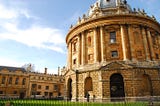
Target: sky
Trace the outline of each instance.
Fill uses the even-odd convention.
[[[0,65],[3,66],[21,67],[22,66],[30,63],[34,65],[36,71],[40,72],[44,72],[44,67],[48,68],[48,73],[53,74],[57,74],[58,67],[66,66],[67,52],[66,44],[65,42],[65,38],[71,25],[71,24],[75,24],[78,19],[78,17],[82,17],[83,14],[87,12],[89,8],[96,0],[0,0]],[[154,15],[159,23],[160,21],[160,0],[128,0],[128,4],[133,8],[137,8],[144,9],[149,16]]]

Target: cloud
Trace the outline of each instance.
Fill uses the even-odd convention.
[[[13,9],[15,8],[8,8],[4,5],[0,4],[0,12],[1,10],[0,19],[0,38],[5,40],[5,39],[9,40],[13,40],[31,47],[41,48],[45,49],[49,49],[57,52],[64,53],[63,47],[65,43],[63,32],[62,30],[55,28],[48,27],[40,25],[41,24],[36,24],[38,17],[34,16],[29,14],[28,10],[23,8],[24,9],[19,8]],[[27,23],[23,22],[24,20],[19,19],[23,16],[26,19],[34,20],[34,22],[31,21]],[[29,26],[24,29],[20,27],[24,25],[22,24],[29,24]]]

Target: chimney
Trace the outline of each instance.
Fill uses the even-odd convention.
[[[44,74],[47,74],[47,68],[45,68],[45,70]]]
[[[58,75],[60,75],[60,67],[58,67]]]

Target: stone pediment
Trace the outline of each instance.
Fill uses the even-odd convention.
[[[120,69],[124,69],[133,68],[132,66],[119,62],[112,62],[106,65],[101,67],[100,70],[112,70],[115,69],[113,70],[117,69],[116,70]]]
[[[75,71],[73,70],[67,70],[65,74],[63,75],[67,76],[70,75],[75,74]]]

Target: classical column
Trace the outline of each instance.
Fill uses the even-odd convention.
[[[101,49],[101,61],[104,62],[105,60],[105,54],[106,56],[105,52],[105,48],[104,43],[105,43],[104,38],[104,33],[103,26],[101,26],[100,29],[100,35]]]
[[[98,35],[97,30],[97,26],[94,30],[94,61],[95,63],[98,62],[98,36],[97,38]]]
[[[149,28],[147,32],[148,37],[149,47],[150,52],[150,56],[151,60],[154,60],[154,52],[152,39],[151,34],[149,30]]]
[[[146,30],[143,26],[142,29],[143,42],[144,48],[146,60],[150,60],[149,55],[149,51],[148,48],[149,50],[148,46],[147,35],[146,37],[147,33],[146,35]]]
[[[86,44],[85,39],[85,32],[82,32],[81,35],[81,64],[84,65],[85,63],[86,52],[85,54],[86,50],[85,52],[86,47],[85,49]]]
[[[134,46],[135,48],[134,43],[133,34],[132,30],[133,30],[131,25],[128,25],[128,32],[129,42],[130,52],[130,56],[132,57],[130,57],[132,61],[135,61],[136,60],[135,55],[135,50]]]
[[[125,60],[129,60],[127,58],[127,51],[126,38],[125,26],[123,25],[121,25],[121,36],[122,44],[123,58],[124,62]]]
[[[81,34],[79,34],[78,37],[78,67],[81,63]]]
[[[67,68],[71,69],[72,67],[72,44],[73,43],[69,42],[69,46],[68,53],[69,54],[68,61],[69,61],[68,64],[69,67]]]

